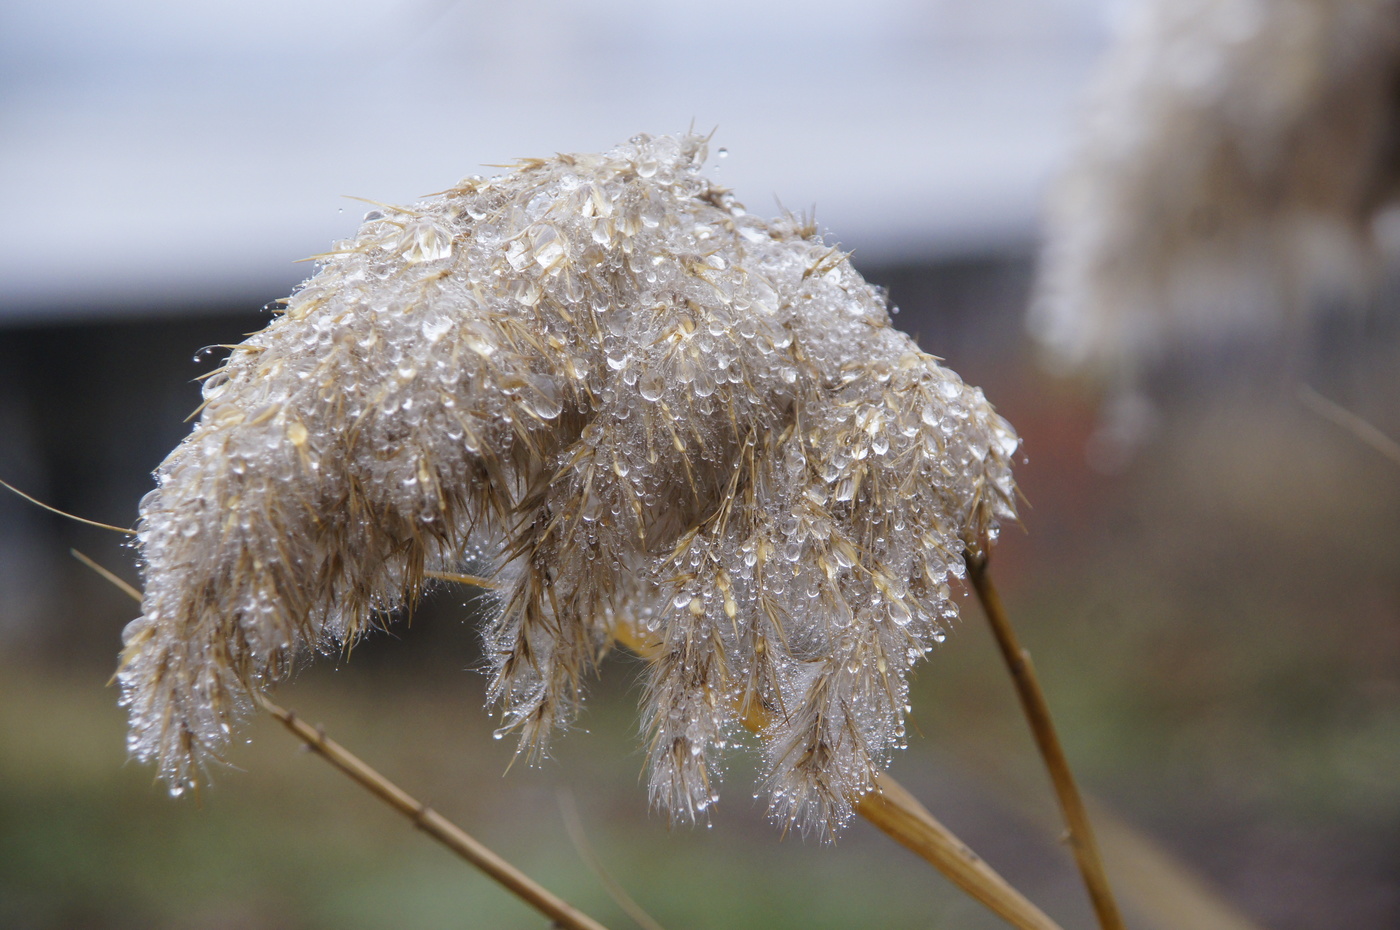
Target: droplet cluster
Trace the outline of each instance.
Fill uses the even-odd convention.
[[[423,590],[426,572],[488,563],[498,585],[498,607],[485,634],[503,725],[532,753],[577,710],[581,677],[616,640],[640,645],[649,660],[645,705],[655,803],[693,818],[716,799],[719,752],[746,723],[758,728],[775,816],[806,825],[839,825],[902,740],[909,670],[958,614],[950,591],[968,548],[987,545],[1014,509],[1010,461],[1019,440],[981,395],[892,327],[882,296],[799,219],[759,220],[701,174],[704,138],[639,136],[608,153],[529,160],[498,179],[469,178],[429,201],[371,212],[355,237],[337,244],[268,328],[246,340],[204,384],[205,403],[194,431],[157,470],[158,487],[142,502],[139,543],[146,585],[142,616],[127,627],[120,679],[131,716],[130,749],[179,788],[190,785],[256,691],[285,674],[302,653],[340,649]]]

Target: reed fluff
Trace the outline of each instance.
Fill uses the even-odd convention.
[[[146,589],[140,617],[127,627],[119,674],[135,757],[155,762],[176,793],[193,785],[257,693],[288,673],[303,654],[341,650],[424,592],[426,572],[471,569],[495,576],[497,604],[486,630],[493,700],[525,753],[536,754],[577,709],[584,675],[619,637],[650,643],[645,704],[653,801],[681,818],[696,818],[717,798],[721,752],[746,721],[762,720],[760,738],[774,817],[806,826],[837,828],[903,739],[908,669],[938,641],[958,611],[948,585],[1013,512],[1015,434],[981,394],[891,326],[884,298],[808,225],[792,217],[761,221],[701,174],[705,139],[639,136],[608,153],[529,160],[491,181],[473,177],[419,204],[370,212],[355,237],[337,244],[266,329],[246,340],[206,382],[198,424],[157,470],[157,488],[142,502],[138,540]]]
[[[1400,3],[1395,0],[1149,0],[1103,64],[1080,139],[1048,209],[1045,246],[1031,319],[1032,328],[1059,362],[1131,382],[1163,354],[1297,327],[1306,312],[1342,297],[1354,302],[1366,297],[1395,248],[1393,212],[1388,235],[1376,222],[1400,201]]]

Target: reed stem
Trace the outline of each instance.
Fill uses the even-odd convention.
[[[1058,925],[1012,886],[945,826],[892,777],[882,772],[878,779],[878,790],[862,798],[854,807],[859,814],[891,838],[931,864],[967,894],[1020,930],[1062,930]]]
[[[1111,890],[1086,809],[1055,729],[1048,705],[1027,650],[1021,646],[990,576],[986,556],[968,554],[969,578],[980,601],[1014,683],[1021,705],[1049,774],[1067,826],[1067,842],[1078,866],[1102,930],[1124,930],[1123,920]]]

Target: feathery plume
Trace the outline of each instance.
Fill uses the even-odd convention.
[[[717,797],[715,755],[755,709],[767,720],[761,735],[775,816],[805,825],[840,825],[903,737],[908,672],[958,613],[949,588],[967,549],[985,546],[1014,511],[1010,460],[1019,440],[981,395],[891,326],[883,298],[810,228],[791,217],[760,221],[700,174],[705,139],[639,136],[608,153],[529,160],[493,181],[474,177],[420,204],[372,211],[355,237],[337,244],[272,324],[240,345],[207,381],[197,426],[157,470],[158,487],[141,504],[139,544],[146,587],[141,616],[127,627],[119,674],[135,757],[155,762],[176,793],[194,783],[254,694],[288,673],[302,654],[342,649],[425,590],[425,573],[488,565],[499,602],[485,634],[492,674],[490,695],[531,755],[575,712],[584,675],[623,632],[653,644],[645,706],[654,802],[681,817],[696,817]]]
[[[1101,67],[1077,150],[1051,201],[1031,327],[1059,362],[1131,382],[1145,364],[1171,346],[1196,344],[1294,325],[1322,296],[1362,297],[1384,258],[1375,220],[1400,194],[1396,141],[1400,136],[1400,4],[1395,0],[1154,0],[1148,3]]]

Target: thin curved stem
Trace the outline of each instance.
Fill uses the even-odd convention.
[[[1028,651],[1021,646],[990,577],[986,556],[969,554],[967,559],[969,578],[978,596],[1014,683],[1020,702],[1048,771],[1067,826],[1067,841],[1080,871],[1102,930],[1124,930],[1123,920],[1111,890],[1087,812],[1055,729],[1051,715]]]
[[[443,816],[415,799],[339,744],[328,738],[320,728],[309,725],[296,715],[254,692],[261,705],[309,748],[363,787],[411,820],[416,827],[438,841],[551,920],[555,926],[569,930],[607,930],[602,925],[545,889],[484,845]]]
[[[428,570],[424,572],[425,577],[452,582],[469,586],[490,589],[498,587],[491,579],[475,575],[444,571]]]
[[[572,792],[561,787],[557,794],[561,814],[566,831],[578,854],[595,874],[613,901],[643,930],[665,930],[623,887],[606,868],[600,856],[589,841]]]
[[[1347,409],[1324,397],[1308,385],[1301,385],[1298,389],[1298,397],[1310,410],[1349,432],[1356,438],[1395,463],[1400,464],[1400,444],[1366,420]]]
[[[20,490],[2,479],[0,479],[0,486],[30,503],[50,512],[76,522],[130,536],[136,535],[136,530],[115,526],[74,515],[43,502]]]

